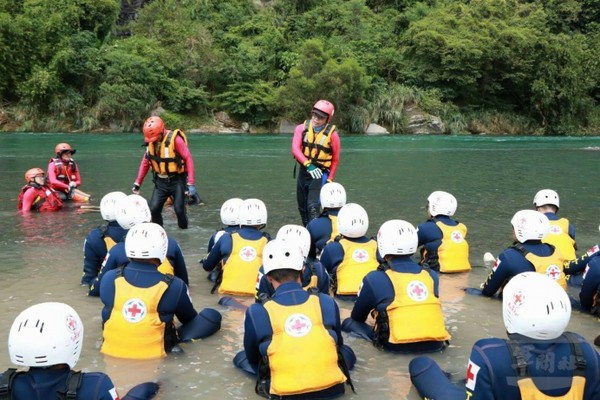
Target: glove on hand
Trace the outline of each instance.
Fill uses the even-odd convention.
[[[307,168],[308,173],[310,174],[313,179],[321,179],[322,177],[322,173],[321,169],[312,164],[309,164]]]
[[[71,186],[70,186],[68,191],[67,196],[68,199],[72,199],[75,191],[75,187]]]
[[[77,183],[75,181],[71,181],[70,180],[69,185],[72,189],[73,187],[75,188],[77,187]]]
[[[195,196],[197,193],[195,186],[196,185],[189,185],[188,183],[188,195],[191,197]]]
[[[132,193],[135,194],[139,194],[140,186],[140,185],[134,183],[133,187],[132,188]]]

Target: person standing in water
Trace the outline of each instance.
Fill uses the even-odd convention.
[[[335,126],[331,122],[334,112],[334,105],[326,100],[319,100],[314,105],[311,112],[311,118],[296,126],[292,140],[291,151],[296,161],[301,165],[297,180],[297,203],[303,225],[305,226],[312,220],[319,216],[321,209],[319,201],[321,188],[325,182],[333,182],[338,167],[341,148],[339,136]]]

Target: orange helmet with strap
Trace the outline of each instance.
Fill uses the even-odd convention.
[[[147,119],[144,123],[143,128],[144,140],[146,143],[150,143],[155,142],[160,139],[165,129],[164,121],[159,117],[153,116]]]
[[[45,171],[43,169],[39,168],[33,168],[28,170],[27,170],[24,176],[27,183],[33,181],[35,177],[41,175],[45,175]]]
[[[334,105],[330,102],[326,100],[318,100],[313,107],[313,110],[317,110],[322,112],[323,113],[327,114],[327,122],[328,124],[331,120],[334,114]]]
[[[55,154],[56,152],[57,156],[61,156],[63,152],[68,151],[69,151],[73,154],[75,154],[76,150],[71,147],[68,143],[58,143],[55,148]]]

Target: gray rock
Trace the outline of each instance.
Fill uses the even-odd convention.
[[[367,129],[365,133],[367,135],[382,135],[389,134],[389,132],[386,128],[376,124],[372,123],[367,127]]]

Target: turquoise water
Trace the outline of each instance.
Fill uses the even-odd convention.
[[[162,399],[255,399],[253,381],[232,367],[231,359],[242,347],[243,311],[220,307],[196,261],[204,257],[209,236],[220,226],[219,211],[222,202],[231,197],[257,197],[265,201],[269,211],[268,232],[275,234],[281,225],[300,222],[296,208],[290,135],[190,135],[190,147],[195,158],[197,187],[207,206],[190,208],[190,230],[178,230],[172,210],[164,210],[165,228],[180,243],[189,266],[191,295],[197,308],[217,307],[224,315],[222,332],[204,341],[184,345],[185,354],[166,358],[154,365],[108,360],[99,355],[101,302],[94,298],[87,298],[79,284],[82,262],[82,243],[89,230],[102,223],[99,213],[72,208],[53,214],[34,214],[23,218],[16,210],[16,200],[25,170],[38,166],[45,169],[56,143],[67,142],[78,150],[74,157],[82,170],[83,190],[92,194],[92,203],[97,205],[103,194],[115,190],[130,191],[143,152],[141,134],[18,134],[0,134],[0,180],[3,189],[0,193],[0,269],[3,278],[0,287],[0,318],[4,321],[0,342],[6,343],[9,327],[16,315],[29,304],[51,300],[68,302],[80,312],[86,328],[84,354],[77,368],[106,371],[123,391],[147,376],[163,381]],[[575,225],[581,251],[600,242],[598,208],[597,170],[600,157],[600,138],[576,137],[572,138],[437,136],[342,136],[342,159],[336,180],[346,186],[348,201],[360,203],[369,212],[371,236],[386,219],[403,218],[416,225],[426,219],[426,197],[434,190],[448,190],[459,200],[456,218],[467,225],[472,265],[481,266],[484,251],[497,254],[511,242],[510,218],[517,210],[531,207],[533,197],[540,188],[555,188],[561,196],[561,213]],[[463,376],[472,343],[482,336],[504,336],[499,301],[464,296],[461,287],[479,285],[488,273],[483,267],[475,267],[471,273],[442,277],[441,296],[453,344],[446,352],[433,356],[458,379]],[[362,340],[345,337],[357,353],[358,363],[353,374],[358,394],[346,398],[417,399],[406,374],[410,356],[384,354]],[[574,312],[570,328],[592,340],[599,332],[597,319]],[[9,367],[6,346],[0,346],[0,368]],[[153,186],[148,176],[140,194],[149,198]],[[348,316],[352,305],[340,301],[342,317]]]

